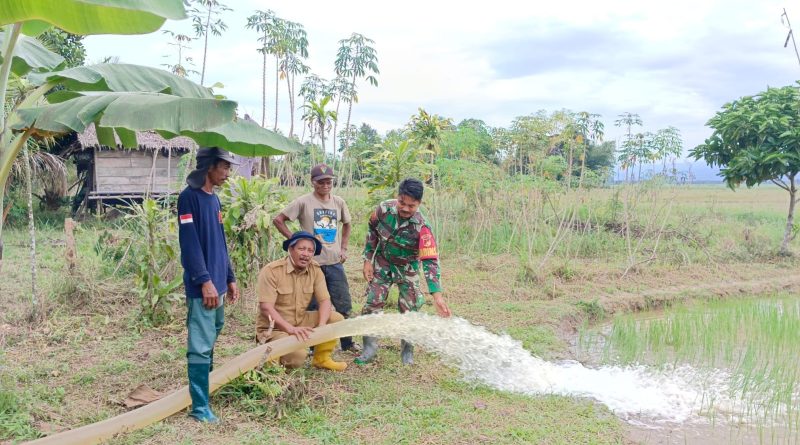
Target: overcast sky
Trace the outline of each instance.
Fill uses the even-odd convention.
[[[623,131],[612,124],[620,112],[638,113],[644,121],[644,130],[652,131],[672,125],[682,130],[686,150],[702,142],[711,132],[703,125],[725,102],[761,91],[768,86],[785,86],[800,78],[800,66],[792,49],[783,47],[788,28],[780,22],[784,6],[796,26],[800,28],[800,5],[771,0],[573,1],[417,1],[288,1],[226,0],[234,10],[223,16],[229,31],[210,40],[206,85],[221,81],[226,87],[219,92],[239,102],[240,110],[260,121],[261,63],[255,31],[245,29],[246,17],[256,10],[272,9],[280,17],[304,24],[309,40],[309,65],[314,73],[331,79],[338,42],[355,31],[375,40],[380,71],[378,88],[360,83],[360,102],[354,106],[352,122],[366,122],[382,132],[403,126],[419,107],[453,119],[478,118],[493,126],[508,127],[514,118],[544,109],[550,111],[564,108],[601,114],[606,126],[606,140],[616,140]],[[155,66],[175,60],[174,49],[167,45],[168,37],[159,32],[145,36],[95,36],[84,39],[90,63],[107,56],[119,56],[121,62]],[[191,21],[166,22],[164,29],[191,34]],[[268,83],[268,123],[273,113],[274,79]],[[191,44],[197,71],[202,57],[202,41]],[[280,119],[284,133],[288,129],[287,120]],[[280,111],[288,119],[287,107],[283,104]],[[281,85],[281,100],[287,95]]]

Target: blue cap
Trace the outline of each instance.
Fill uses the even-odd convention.
[[[299,240],[304,239],[308,239],[313,241],[315,245],[315,256],[320,254],[322,249],[322,245],[320,241],[308,232],[304,231],[297,231],[292,234],[291,238],[284,241],[282,246],[284,251],[288,251],[288,248],[294,246]]]

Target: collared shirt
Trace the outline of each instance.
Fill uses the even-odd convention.
[[[268,264],[259,272],[256,285],[256,293],[260,302],[274,303],[276,311],[291,325],[297,326],[305,316],[306,309],[314,296],[319,304],[330,299],[323,273],[318,263],[312,260],[306,268],[301,270],[294,267],[288,256]],[[257,323],[257,331],[267,330],[269,326],[269,319],[259,311]]]
[[[380,203],[370,217],[363,256],[366,261],[373,261],[376,256],[380,256],[392,265],[406,270],[421,261],[425,278],[430,292],[441,292],[440,272],[436,244],[431,228],[419,211],[409,218],[405,219],[400,217],[397,208],[397,200],[393,199]]]

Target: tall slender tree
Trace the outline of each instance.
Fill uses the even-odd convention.
[[[313,101],[316,101],[326,96],[333,96],[333,92],[330,83],[317,75],[312,73],[304,78],[299,91],[299,95],[303,98],[304,102],[301,108]],[[303,135],[300,140],[302,142],[305,138],[305,130],[307,126],[303,125]]]
[[[575,129],[578,136],[578,142],[582,149],[581,160],[581,168],[578,188],[581,189],[585,172],[587,148],[590,143],[595,143],[602,142],[604,134],[604,125],[600,119],[601,115],[582,111],[575,114]]]
[[[626,173],[626,177],[625,181],[628,182],[629,178],[629,169],[636,161],[636,143],[633,139],[632,130],[634,126],[642,126],[643,122],[639,115],[635,113],[625,112],[617,116],[619,117],[615,121],[615,126],[626,128],[626,137],[622,145],[622,149],[618,159]]]
[[[366,78],[368,82],[374,86],[379,85],[375,75],[379,74],[377,53],[373,45],[375,41],[357,33],[353,33],[350,38],[341,40],[339,49],[335,62],[335,71],[338,76],[349,80],[349,85],[350,99],[348,102],[348,114],[346,122],[345,129],[349,129],[352,110],[352,103],[358,101],[356,82],[359,78]],[[344,146],[344,151],[348,148]],[[341,101],[342,96],[338,97]],[[347,137],[346,141],[351,138]]]
[[[183,55],[185,50],[191,49],[190,42],[195,39],[188,35],[178,33],[168,30],[163,30],[162,33],[170,36],[171,40],[168,44],[175,47],[177,55],[176,62],[173,64],[161,64],[164,66],[172,73],[180,77],[186,77],[190,74],[197,74],[197,71],[188,67],[193,65],[193,59],[188,56],[184,57]],[[172,56],[166,55],[163,57],[170,57]]]
[[[683,148],[683,143],[681,137],[680,130],[673,126],[666,127],[668,128],[658,130],[654,137],[653,142],[655,153],[657,158],[662,160],[662,174],[666,176],[667,172],[667,161],[669,157],[676,157],[681,155]]]
[[[233,10],[217,0],[189,0],[191,7],[188,12],[191,17],[196,38],[204,38],[204,44],[200,83],[202,86],[204,83],[207,61],[207,54],[209,33],[218,37],[227,30],[227,26],[219,16],[224,12]]]
[[[269,37],[269,31],[271,24],[275,18],[274,12],[270,10],[262,11],[260,10],[247,18],[247,28],[256,30],[260,35],[257,40],[261,45],[257,50],[262,56],[262,107],[261,126],[265,127],[266,111],[266,96],[267,58],[270,53],[268,49]]]
[[[276,64],[275,79],[275,107],[273,131],[277,131],[279,112],[279,84],[283,73],[282,68],[282,61],[291,54],[298,54],[302,57],[307,57],[307,45],[306,32],[301,24],[273,16],[271,22],[267,23],[266,34],[267,38],[262,49],[268,53],[274,56]]]
[[[308,45],[307,34],[302,25],[298,23],[285,21],[284,34],[281,38],[283,43],[280,46],[280,58],[278,65],[279,77],[284,78],[287,83],[287,91],[289,99],[290,111],[290,124],[289,137],[293,137],[295,102],[295,79],[297,74],[304,74],[309,72],[309,67],[302,62],[308,57]]]
[[[347,79],[341,76],[337,76],[330,82],[330,93],[332,100],[336,100],[336,106],[335,110],[338,116],[340,112],[340,107],[342,100],[348,103],[353,100],[354,91],[351,87],[349,79]],[[333,129],[333,139],[338,140],[337,135],[338,123],[335,123]],[[333,151],[335,157],[336,147],[335,141],[331,150]]]

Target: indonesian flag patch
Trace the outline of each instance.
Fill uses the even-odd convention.
[[[422,228],[420,233],[418,251],[419,249],[419,260],[434,259],[438,259],[438,253],[435,239],[430,229],[427,226]]]
[[[193,217],[191,213],[187,214],[183,214],[179,216],[179,218],[180,224],[184,224],[193,223]]]

